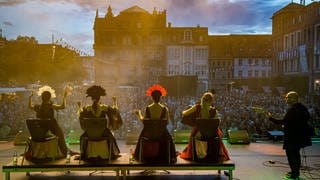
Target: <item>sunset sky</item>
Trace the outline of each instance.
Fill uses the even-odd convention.
[[[104,16],[108,6],[111,5],[115,17],[119,12],[131,7],[137,5],[151,13],[154,7],[159,11],[167,9],[167,22],[171,22],[173,27],[180,26],[187,27],[189,26],[194,27],[198,25],[208,27],[209,34],[271,34],[271,18],[274,12],[279,10],[291,2],[291,0],[0,0],[0,27],[2,30],[2,35],[9,39],[15,39],[18,35],[29,36],[33,36],[41,43],[50,43],[53,35],[57,39],[63,38],[63,41],[81,51],[92,54],[93,36],[93,26],[96,10],[98,8],[100,17]],[[305,0],[306,5],[312,2],[310,0]],[[300,3],[300,0],[294,0],[293,2]]]

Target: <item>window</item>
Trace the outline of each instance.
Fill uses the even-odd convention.
[[[192,68],[191,65],[192,65],[191,62],[185,62],[184,65],[184,75],[191,75]]]
[[[122,44],[125,45],[130,45],[131,43],[131,38],[127,36],[125,36],[124,38],[123,36]]]
[[[256,66],[259,65],[259,59],[255,59],[255,64]]]
[[[255,70],[255,77],[259,77],[259,71],[257,70]]]
[[[242,76],[242,71],[240,71],[242,70],[238,71],[238,76],[240,79],[243,75]]]
[[[194,52],[195,53],[194,56],[196,60],[200,60],[207,59],[207,55],[206,57],[207,53],[207,50],[204,48],[196,48]]]
[[[191,61],[192,57],[192,47],[185,47],[184,50],[184,60],[187,61]]]
[[[186,30],[185,32],[184,30],[184,40],[187,41],[191,41],[192,39],[192,32],[190,30]]]
[[[179,48],[175,48],[174,51],[174,59],[178,60],[179,58],[180,60],[180,49]]]
[[[238,61],[238,65],[241,66],[242,66],[242,59],[239,59]]]

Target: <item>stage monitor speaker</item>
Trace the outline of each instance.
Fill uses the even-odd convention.
[[[129,145],[134,145],[138,143],[139,135],[139,133],[138,132],[134,132],[128,131],[127,133],[126,140],[126,144]]]
[[[250,142],[248,132],[245,130],[228,130],[228,142],[231,144],[249,144]]]
[[[30,133],[27,131],[19,131],[15,136],[14,143],[13,141],[14,145],[26,145],[30,136]]]
[[[80,137],[83,133],[83,131],[79,129],[77,130],[70,130],[70,131],[67,136],[65,140],[67,143],[72,144],[80,144]]]
[[[268,131],[269,138],[270,138],[274,141],[276,141],[283,140],[284,132],[282,131]]]
[[[189,138],[190,136],[191,130],[175,130],[174,133],[174,142],[177,144],[187,144],[189,142]]]

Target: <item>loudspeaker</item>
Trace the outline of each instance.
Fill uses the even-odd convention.
[[[128,131],[127,133],[126,140],[126,144],[129,145],[134,145],[138,143],[139,135],[139,133],[137,132]]]
[[[66,137],[65,141],[70,144],[80,144],[80,137],[83,133],[83,131],[81,130],[70,130],[70,131]]]
[[[191,130],[174,130],[174,142],[177,144],[187,144],[189,142],[189,138],[190,136]]]
[[[228,130],[228,142],[231,144],[249,144],[250,142],[248,132],[245,130]]]
[[[269,138],[270,138],[274,141],[282,140],[284,135],[284,132],[282,131],[268,131]]]
[[[13,145],[26,145],[30,136],[30,133],[26,131],[19,131],[16,135],[13,143],[15,144]]]

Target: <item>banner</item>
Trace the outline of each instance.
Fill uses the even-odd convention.
[[[299,45],[299,50],[300,58],[299,56],[300,62],[301,72],[308,72],[308,67],[306,55],[306,45],[301,45],[300,47]]]

